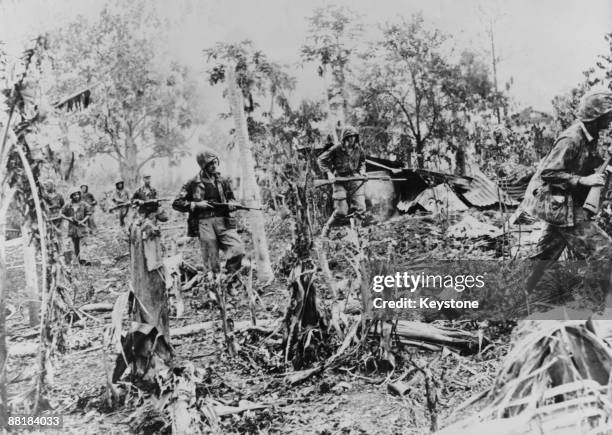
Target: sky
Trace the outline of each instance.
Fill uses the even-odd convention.
[[[511,94],[519,106],[531,106],[539,110],[550,110],[552,97],[570,89],[582,79],[582,72],[593,65],[598,54],[606,53],[605,32],[612,32],[612,2],[608,0],[515,0],[509,1],[483,0],[337,0],[151,0],[170,24],[171,31],[167,41],[173,55],[200,72],[206,69],[202,50],[218,41],[235,42],[249,38],[274,61],[289,65],[298,79],[296,94],[300,97],[316,98],[322,95],[323,87],[312,66],[301,66],[298,51],[305,40],[307,29],[306,17],[317,7],[332,4],[348,6],[359,14],[366,25],[366,37],[376,37],[379,24],[421,11],[428,22],[452,36],[457,49],[469,48],[487,55],[489,40],[485,32],[487,17],[495,18],[494,32],[498,57],[498,74],[501,85],[512,78]],[[0,38],[9,54],[20,54],[27,42],[38,33],[60,26],[80,14],[93,19],[105,3],[101,0],[0,0]]]

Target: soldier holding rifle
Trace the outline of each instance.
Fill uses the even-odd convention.
[[[365,154],[360,144],[358,131],[353,126],[346,126],[342,132],[340,144],[334,145],[320,155],[318,160],[320,168],[327,172],[328,178],[333,184],[332,196],[334,205],[334,211],[322,229],[322,234],[325,238],[329,233],[331,227],[340,219],[346,217],[350,210],[364,218],[366,210],[364,188],[364,181],[359,180],[343,181],[336,181],[336,177],[366,177],[366,171]]]
[[[188,212],[188,237],[199,237],[205,270],[218,273],[220,269],[219,260],[219,248],[227,253],[226,269],[230,274],[240,269],[242,259],[245,254],[244,246],[237,232],[235,219],[230,213],[237,208],[242,208],[228,201],[234,201],[235,197],[228,180],[222,179],[217,171],[218,158],[215,154],[208,152],[199,152],[196,159],[201,171],[184,185],[172,205],[175,210],[182,212]]]
[[[609,128],[612,121],[612,92],[593,92],[584,96],[581,101],[577,115],[577,121],[559,136],[553,148],[543,161],[538,171],[534,176],[539,185],[534,192],[536,200],[534,214],[546,221],[547,225],[532,258],[536,260],[534,269],[527,281],[527,291],[533,290],[547,267],[556,261],[567,246],[578,260],[585,260],[591,269],[587,276],[586,286],[599,287],[603,297],[609,290],[612,261],[612,240],[593,220],[592,207],[584,203],[591,189],[600,189],[605,183],[605,168],[600,172],[595,171],[603,160],[597,152],[597,144],[600,132]],[[607,152],[612,152],[612,146]]]
[[[79,189],[74,189],[70,195],[71,202],[63,207],[61,213],[61,217],[69,222],[68,231],[68,235],[72,241],[74,249],[75,258],[81,263],[80,255],[81,241],[88,233],[88,227],[87,222],[91,213],[89,206],[81,200],[81,193]]]
[[[119,222],[121,227],[125,227],[125,219],[128,213],[130,205],[130,197],[128,191],[124,187],[124,180],[118,180],[115,184],[115,190],[111,199],[114,205],[111,210],[117,210],[117,214],[119,218]]]

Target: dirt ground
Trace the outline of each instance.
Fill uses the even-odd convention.
[[[503,355],[507,350],[507,335],[492,337],[492,344],[476,355],[461,356],[452,352],[431,352],[410,348],[396,350],[396,368],[390,372],[360,370],[357,362],[322,374],[292,388],[285,383],[278,355],[259,345],[246,333],[236,336],[244,351],[232,360],[225,351],[222,330],[217,329],[172,340],[177,359],[190,361],[208,375],[205,383],[197,387],[205,389],[205,396],[230,406],[246,399],[267,406],[263,409],[222,417],[220,424],[223,433],[388,434],[429,433],[433,417],[441,428],[454,408],[476,393],[490,386]],[[113,363],[112,356],[103,354],[102,346],[104,329],[110,322],[110,312],[94,313],[67,329],[68,351],[54,357],[55,370],[50,395],[53,412],[65,415],[64,428],[56,433],[122,434],[138,432],[133,419],[143,402],[133,395],[121,406],[107,407],[104,401],[106,372]],[[119,294],[127,290],[129,279],[129,263],[127,237],[111,216],[97,211],[98,229],[87,241],[83,256],[93,261],[91,266],[72,266],[75,288],[74,305],[78,307],[91,302],[114,302]],[[8,321],[10,343],[36,341],[27,324],[22,270],[9,270],[10,293],[8,303],[20,308]],[[255,286],[262,296],[263,304],[257,307],[257,319],[261,322],[274,322],[282,317],[289,297],[285,284],[280,280],[267,287]],[[181,318],[171,318],[171,328],[218,319],[219,313],[214,303],[203,304],[203,296],[196,287],[184,293],[186,310]],[[10,357],[8,365],[9,391],[13,398],[30,387],[35,369],[35,357]],[[164,245],[183,253],[184,257],[198,265],[199,247],[194,239],[178,248],[176,242],[184,231],[184,217],[171,212],[171,219],[164,227]],[[409,360],[432,370],[438,402],[432,415],[427,408],[424,379],[410,367]],[[276,262],[288,242],[288,229],[279,220],[269,219],[271,251]],[[230,300],[229,316],[236,322],[250,320],[246,295],[238,294]],[[389,385],[400,379],[411,386],[405,395],[399,396],[391,392]],[[319,293],[323,306],[327,300],[322,288]],[[141,433],[152,433],[150,429],[141,429]]]

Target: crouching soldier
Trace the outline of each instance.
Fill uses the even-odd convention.
[[[228,180],[221,180],[217,167],[219,161],[216,155],[208,152],[202,152],[197,154],[197,162],[201,169],[200,173],[185,184],[171,206],[179,212],[188,212],[188,237],[199,237],[205,270],[218,273],[220,269],[219,260],[219,248],[227,254],[226,269],[228,273],[234,273],[240,269],[242,259],[245,253],[243,244],[236,230],[235,218],[230,215],[234,208],[230,205],[220,205],[236,199],[235,198]]]
[[[337,177],[366,177],[365,154],[360,144],[358,131],[353,126],[347,126],[343,131],[341,137],[341,143],[333,146],[321,154],[318,160],[319,167],[327,173],[329,180],[333,181],[333,196],[334,210],[331,216],[322,229],[322,234],[325,238],[329,233],[330,227],[346,216],[350,210],[364,219],[366,210],[364,188],[365,181],[335,181]]]
[[[68,230],[68,235],[72,241],[73,245],[75,258],[81,263],[80,255],[81,241],[88,235],[88,227],[87,222],[91,213],[90,209],[87,204],[81,200],[81,191],[76,189],[70,193],[70,203],[65,205],[62,210],[61,214],[63,218],[69,221]]]
[[[612,239],[596,224],[591,213],[582,208],[591,186],[604,186],[605,178],[603,174],[595,173],[595,169],[602,164],[603,160],[598,154],[597,145],[600,131],[608,129],[612,121],[612,92],[598,92],[585,95],[580,104],[576,122],[560,134],[553,148],[544,159],[538,171],[534,176],[537,183],[534,193],[536,201],[532,213],[547,222],[532,259],[537,260],[526,286],[528,292],[534,289],[547,267],[556,261],[567,246],[576,259],[583,261],[591,268],[585,275],[585,286],[597,289],[600,302],[609,292],[612,261]]]

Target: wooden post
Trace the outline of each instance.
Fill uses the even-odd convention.
[[[244,108],[244,98],[238,86],[234,69],[235,65],[229,65],[227,69],[227,76],[228,96],[235,125],[238,142],[240,149],[242,172],[242,178],[241,183],[243,187],[244,199],[247,206],[259,207],[261,203],[261,197],[254,170],[255,164],[252,151],[252,143],[250,142]],[[265,231],[263,211],[251,210],[249,214],[249,222],[256,255],[258,278],[263,281],[268,281],[274,278],[270,260],[267,238]]]
[[[40,323],[40,297],[38,283],[38,279],[36,259],[36,248],[33,239],[33,234],[29,225],[25,224],[22,227],[24,269],[25,277],[25,288],[28,299],[28,317],[30,326],[33,327]]]

